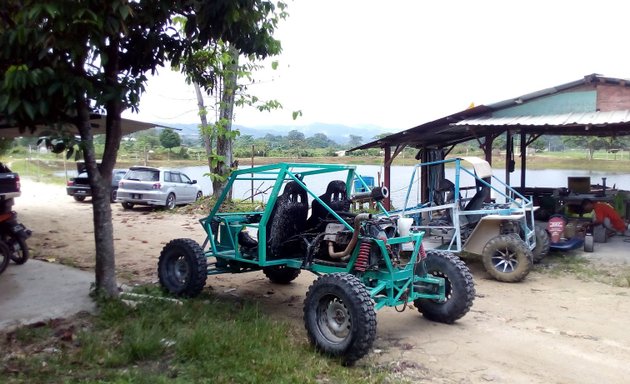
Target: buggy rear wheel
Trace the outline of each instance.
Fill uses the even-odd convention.
[[[483,264],[487,272],[494,278],[499,281],[506,282],[518,282],[524,279],[531,270],[533,262],[532,252],[522,240],[517,236],[509,234],[497,236],[489,240],[483,249],[482,258]]]
[[[207,261],[202,249],[193,239],[174,239],[164,246],[159,258],[158,269],[159,281],[162,287],[170,293],[175,295],[182,296],[193,297],[199,294],[205,285],[207,276]]]
[[[134,204],[129,202],[122,202],[121,204],[124,210],[128,210],[133,208],[134,206]]]
[[[74,195],[73,197],[75,201],[79,202],[83,202],[86,198],[85,196],[81,195]]]
[[[427,258],[424,260],[426,271],[429,275],[444,278],[445,282],[445,301],[440,301],[429,299],[418,299],[414,301],[414,304],[422,315],[429,320],[444,323],[450,324],[462,317],[470,310],[475,296],[475,291],[473,278],[468,268],[462,260],[450,252],[433,250],[427,252]],[[418,265],[415,270],[416,275],[422,273],[422,266]]]
[[[344,364],[350,365],[368,353],[374,341],[376,334],[376,316],[372,301],[367,290],[357,277],[346,273],[333,273],[319,277],[310,287],[304,301],[304,317],[305,325],[310,342],[321,352],[331,356],[338,356],[342,358]]]
[[[550,249],[550,239],[546,229],[540,226],[534,225],[536,245],[532,251],[533,259],[533,263],[539,263],[548,253]]]
[[[264,267],[263,272],[268,279],[272,282],[278,284],[288,284],[294,280],[298,277],[301,271],[300,269],[292,268],[288,267],[284,265],[277,265],[279,266]]]

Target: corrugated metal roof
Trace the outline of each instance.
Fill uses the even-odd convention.
[[[514,117],[489,117],[491,113],[526,103],[536,99],[556,94],[587,84],[612,84],[626,87],[630,87],[630,79],[626,79],[607,77],[597,74],[592,74],[585,76],[581,79],[492,104],[479,106],[452,114],[398,133],[393,134],[348,150],[351,151],[372,148],[383,148],[389,146],[406,145],[418,148],[435,146],[440,147],[445,147],[490,135],[495,136],[505,131],[506,127],[515,126],[526,126],[529,134],[570,135],[630,135],[630,111],[596,112],[576,112],[568,114]],[[602,129],[590,129],[590,126],[597,126]]]
[[[484,116],[465,119],[449,125],[454,126],[577,126],[613,124],[627,123],[630,122],[630,110],[620,110],[618,111],[577,113],[573,113],[553,115],[531,116],[501,117]]]

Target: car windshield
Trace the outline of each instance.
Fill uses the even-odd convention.
[[[142,181],[159,181],[159,170],[154,170],[140,169],[138,170],[130,170],[125,179],[133,180]]]

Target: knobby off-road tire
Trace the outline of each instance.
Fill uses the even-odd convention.
[[[158,269],[159,282],[164,289],[170,293],[178,296],[193,297],[199,294],[206,284],[207,272],[207,259],[198,243],[191,239],[174,239],[164,246],[159,258]]]
[[[21,237],[12,234],[8,234],[3,240],[9,248],[11,253],[11,260],[19,265],[24,264],[28,260],[29,256],[29,250],[26,244],[26,241]]]
[[[73,197],[75,201],[79,202],[83,202],[86,198],[85,196],[79,195],[74,195]]]
[[[6,269],[10,261],[11,257],[11,251],[7,245],[3,242],[0,241],[0,275]]]
[[[473,277],[468,268],[462,260],[450,252],[433,250],[427,252],[427,257],[424,262],[427,273],[431,275],[445,279],[445,294],[446,300],[442,302],[436,300],[426,299],[418,299],[413,302],[420,313],[427,319],[432,321],[450,324],[464,316],[471,309],[475,295],[475,290]],[[416,266],[416,274],[421,274],[421,265]]]
[[[321,352],[327,355],[341,357],[345,365],[351,365],[369,352],[376,336],[376,315],[373,304],[368,292],[360,280],[355,276],[345,273],[333,273],[319,277],[310,287],[304,301],[304,309],[303,307],[305,326],[310,342]]]
[[[532,250],[533,260],[534,263],[538,263],[543,260],[545,256],[549,253],[550,249],[550,238],[545,228],[544,228],[535,224],[534,228],[535,232],[536,244],[535,248]]]
[[[487,272],[494,278],[499,281],[506,282],[518,282],[524,279],[531,270],[533,263],[533,256],[531,251],[523,240],[516,236],[507,234],[508,235],[500,235],[490,239],[483,249],[482,258],[483,264]]]
[[[301,271],[300,269],[291,268],[283,265],[278,266],[264,267],[263,272],[268,279],[272,282],[278,284],[288,284],[294,280],[298,277]]]

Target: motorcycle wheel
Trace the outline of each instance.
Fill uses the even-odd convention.
[[[3,236],[3,240],[9,248],[11,253],[10,258],[13,262],[19,265],[24,264],[28,260],[29,256],[29,250],[25,240],[21,237],[11,234],[7,234],[9,235]]]
[[[4,242],[0,241],[0,275],[6,269],[9,263],[10,259],[10,255],[11,253],[8,247]]]

